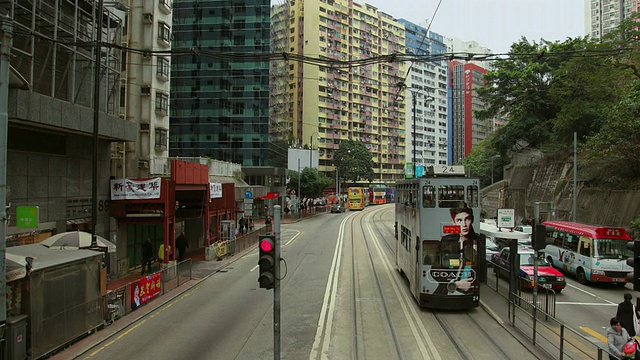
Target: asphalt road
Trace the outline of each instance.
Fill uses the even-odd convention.
[[[393,205],[366,208],[363,212],[328,214],[281,227],[281,253],[286,262],[282,263],[280,345],[281,359],[341,359],[345,358],[382,359],[441,359],[456,358],[479,359],[528,359],[545,358],[529,351],[530,346],[510,334],[509,327],[497,321],[481,307],[466,312],[437,314],[418,308],[401,276],[394,268]],[[260,359],[273,358],[273,292],[257,288],[257,248],[236,259],[230,266],[208,278],[160,308],[141,318],[123,331],[78,357],[84,359],[134,358],[139,359]]]

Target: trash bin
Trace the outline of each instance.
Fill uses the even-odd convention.
[[[26,338],[27,336],[27,315],[18,315],[7,318],[6,323],[6,328],[5,337],[7,349],[7,360],[23,360],[27,358]]]

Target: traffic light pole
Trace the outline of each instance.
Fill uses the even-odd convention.
[[[281,206],[276,204],[273,211],[274,219],[275,249],[275,266],[274,273],[275,277],[274,286],[273,326],[274,338],[274,360],[280,360],[280,312],[281,308],[280,297],[280,227],[281,220],[280,222]]]

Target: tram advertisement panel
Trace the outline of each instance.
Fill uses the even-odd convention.
[[[423,292],[430,294],[445,295],[460,295],[476,293],[478,285],[477,279],[478,257],[477,253],[479,236],[474,229],[474,224],[479,227],[479,222],[474,221],[473,209],[461,205],[461,207],[449,209],[449,219],[439,219],[431,224],[439,224],[439,240],[423,240],[423,266],[427,267],[427,281],[423,282]]]

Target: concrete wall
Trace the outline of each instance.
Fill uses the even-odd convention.
[[[51,229],[58,233],[66,231],[67,219],[91,218],[92,174],[92,142],[90,137],[73,134],[66,134],[66,156],[45,154],[23,151],[8,150],[7,182],[10,192],[11,207],[8,211],[11,218],[7,231],[7,235],[18,234],[31,231],[30,229],[15,229],[16,207],[26,205],[39,206],[39,223],[53,223]],[[108,208],[104,207],[104,201],[109,199],[109,174],[110,168],[109,143],[101,140],[99,144],[98,183],[98,201],[102,201],[102,209],[98,208],[98,217],[97,234],[110,240]]]

